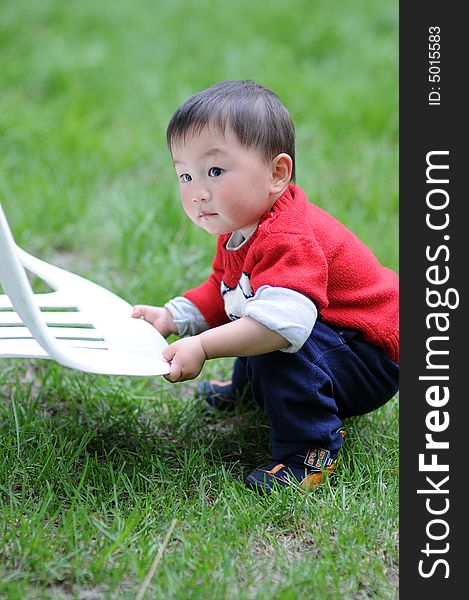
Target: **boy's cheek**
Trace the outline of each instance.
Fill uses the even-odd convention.
[[[196,210],[194,206],[193,207],[194,203],[190,202],[184,202],[183,200],[182,206],[185,213],[188,218],[196,224],[197,224],[196,215]]]

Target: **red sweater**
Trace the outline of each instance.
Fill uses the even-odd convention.
[[[372,252],[349,230],[332,216],[308,201],[304,192],[298,185],[290,184],[286,192],[261,219],[256,230],[249,240],[237,250],[226,250],[226,244],[231,234],[219,235],[213,266],[213,271],[207,281],[185,293],[185,297],[195,304],[211,328],[229,322],[220,289],[222,280],[230,289],[238,285],[242,272],[248,276],[254,293],[263,285],[288,288],[306,295],[314,302],[323,321],[334,326],[359,329],[365,339],[379,347],[394,361],[399,362],[399,281],[396,273],[380,264]]]

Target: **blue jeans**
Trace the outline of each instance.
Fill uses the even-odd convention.
[[[316,448],[328,449],[334,459],[343,441],[340,431],[342,419],[366,413],[378,408],[392,398],[398,390],[399,366],[389,358],[377,347],[363,340],[355,329],[338,329],[317,321],[309,338],[297,353],[288,353],[277,351],[257,356],[238,358],[235,363],[233,374],[233,390],[242,390],[249,384],[252,395],[269,419],[271,427],[272,459],[280,462],[292,454]]]

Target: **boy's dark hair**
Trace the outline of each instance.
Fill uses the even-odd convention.
[[[276,94],[267,88],[250,80],[236,80],[216,83],[207,89],[191,96],[176,110],[169,123],[167,130],[167,142],[170,150],[175,142],[184,138],[188,132],[197,133],[208,125],[218,127],[224,132],[227,126],[233,131],[241,145],[256,149],[267,163],[280,153],[287,153],[293,161],[292,180],[295,180],[295,132],[292,120],[287,110]]]

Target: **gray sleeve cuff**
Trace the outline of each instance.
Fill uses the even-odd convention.
[[[197,307],[189,300],[183,297],[175,297],[163,306],[168,309],[172,316],[180,337],[196,335],[208,329],[209,327],[206,321]]]
[[[262,286],[257,291],[255,295],[247,300],[244,306],[243,315],[250,317],[272,330],[278,333],[288,341],[289,345],[281,349],[283,352],[294,353],[300,349],[309,337],[317,318],[317,309],[312,300],[300,293],[286,288],[266,286]]]

